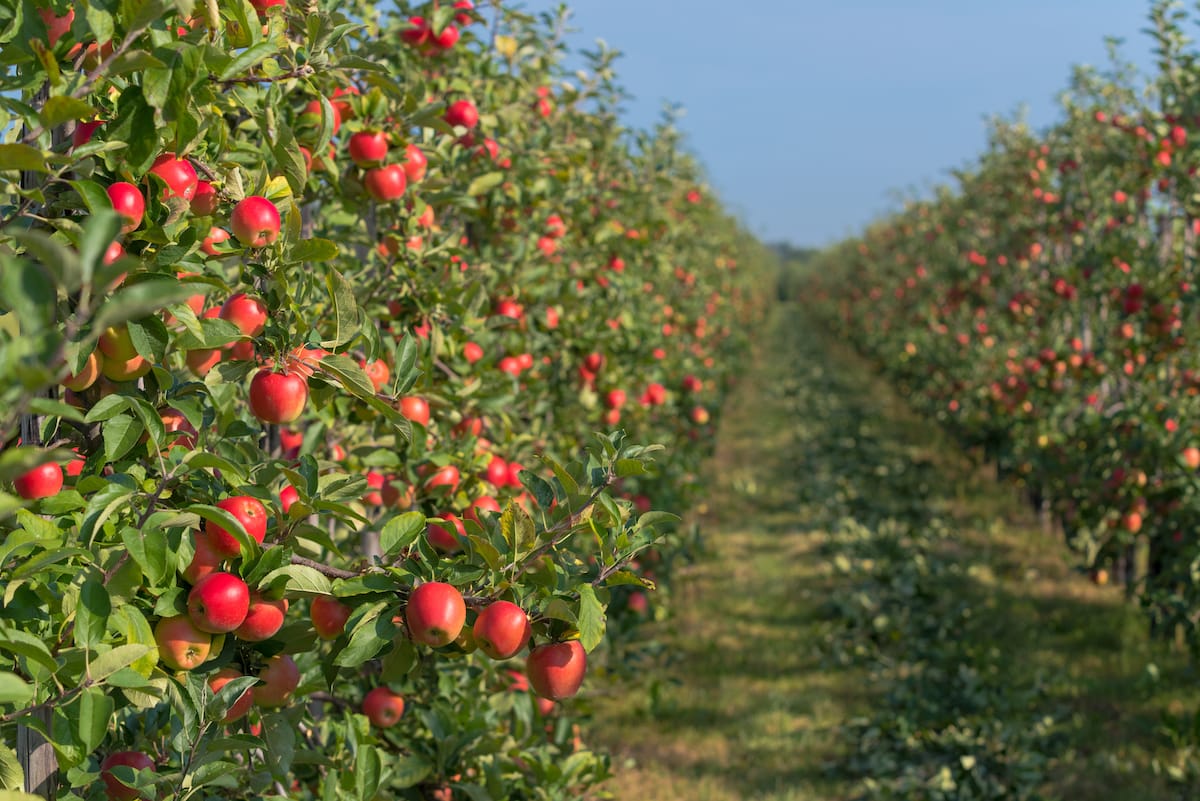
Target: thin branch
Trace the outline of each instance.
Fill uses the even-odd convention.
[[[307,566],[316,570],[326,576],[332,578],[350,579],[358,577],[364,573],[344,570],[326,565],[316,561],[303,557],[294,554],[291,558],[291,564]]]

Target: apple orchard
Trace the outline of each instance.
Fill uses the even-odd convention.
[[[611,50],[585,53],[586,70],[565,71],[560,20],[462,0],[429,4],[263,0],[68,2],[0,0],[0,563],[0,789],[62,799],[559,799],[578,798],[608,775],[608,757],[590,749],[577,724],[592,686],[620,683],[646,642],[637,625],[669,604],[670,577],[693,537],[684,515],[713,442],[715,414],[747,345],[743,330],[762,311],[766,259],[710,195],[668,120],[648,133],[621,129]]]

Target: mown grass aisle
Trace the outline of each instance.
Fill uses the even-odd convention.
[[[932,423],[918,419],[862,365],[792,306],[778,309],[754,366],[724,419],[718,456],[710,467],[714,490],[701,514],[708,552],[677,589],[675,618],[659,627],[669,657],[645,679],[655,688],[646,704],[639,693],[600,700],[596,736],[615,749],[617,777],[609,787],[617,799],[713,801],[728,799],[1184,799],[1198,796],[1194,725],[1181,714],[1198,700],[1164,688],[1185,685],[1183,660],[1147,639],[1142,621],[1113,588],[1095,586],[1072,571],[1062,547],[1035,528],[1011,491],[986,481]]]

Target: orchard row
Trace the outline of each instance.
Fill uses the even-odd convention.
[[[1016,478],[1075,549],[1098,584],[1115,575],[1146,607],[1157,630],[1200,648],[1200,586],[1195,582],[1200,518],[1200,320],[1197,314],[1197,235],[1200,231],[1196,173],[1200,163],[1200,83],[1187,65],[1197,57],[1182,35],[1190,19],[1172,3],[1153,3],[1149,26],[1161,56],[1158,72],[1141,81],[1129,67],[1115,62],[1109,73],[1080,68],[1063,100],[1063,122],[1041,133],[1019,122],[996,121],[987,153],[950,188],[916,202],[823,257],[822,277],[809,285],[833,322],[932,414]]]
[[[765,256],[712,197],[668,119],[648,133],[621,129],[613,50],[583,54],[587,69],[567,73],[560,20],[462,0],[431,5],[223,0],[135,0],[115,6],[0,0],[0,417],[0,605],[0,775],[46,798],[568,799],[608,776],[608,757],[587,748],[576,721],[597,668],[621,681],[646,642],[638,623],[666,611],[673,566],[686,555],[690,532],[677,522],[696,496],[699,465],[711,451],[716,413],[747,344],[743,331],[762,311]],[[48,743],[40,757],[17,750],[18,740]]]

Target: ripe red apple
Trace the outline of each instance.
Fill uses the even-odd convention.
[[[493,456],[486,467],[483,478],[497,488],[508,485],[508,464],[504,459],[498,456]]]
[[[452,25],[447,25],[441,32],[432,36],[432,41],[435,46],[443,50],[447,50],[451,48],[458,42],[460,35],[456,27]]]
[[[391,164],[386,166],[368,169],[363,178],[363,185],[369,195],[375,200],[381,202],[389,202],[402,197],[405,191],[407,182],[404,169],[398,164]]]
[[[426,490],[430,491],[439,487],[446,487],[451,494],[457,489],[460,479],[460,473],[457,467],[453,465],[447,465],[438,469],[426,480],[424,485]]]
[[[605,399],[605,404],[608,409],[620,409],[625,405],[627,398],[625,391],[620,389],[615,389],[608,392]]]
[[[478,124],[479,114],[473,101],[463,99],[450,104],[444,116],[445,121],[452,126],[461,126],[468,129],[472,129]]]
[[[483,350],[481,346],[474,342],[468,342],[463,347],[463,354],[468,363],[473,364],[483,358]]]
[[[268,310],[262,300],[250,296],[244,293],[237,293],[229,298],[222,306],[219,313],[220,318],[233,323],[242,333],[252,337],[260,335],[264,331],[268,316]]]
[[[176,446],[183,447],[190,450],[195,447],[197,431],[182,413],[174,409],[166,408],[159,410],[160,418],[167,434],[180,433],[183,435],[173,438],[172,447]]]
[[[545,698],[557,701],[574,696],[581,686],[586,670],[586,652],[578,639],[564,642],[543,644],[534,648],[527,657],[526,670],[531,685],[535,693]]]
[[[252,380],[249,391],[249,403],[252,413],[262,422],[273,424],[283,424],[295,421],[303,413],[308,397],[308,383],[297,371],[277,372],[262,368]]]
[[[366,475],[367,484],[369,491],[362,496],[363,503],[370,505],[377,506],[384,504],[381,491],[385,482],[384,475],[375,471],[368,471]]]
[[[313,599],[310,609],[310,618],[319,637],[326,640],[335,639],[343,633],[347,622],[353,610],[347,605],[330,596],[318,596]]]
[[[253,705],[253,697],[251,692],[248,688],[231,704],[222,720],[225,723],[232,723],[244,717],[249,712]],[[208,683],[211,690],[214,694],[218,692],[227,684],[234,679],[241,678],[243,674],[231,667],[226,667],[219,670],[209,678]]]
[[[261,544],[265,539],[267,523],[267,512],[262,503],[252,496],[235,496],[219,501],[216,506],[232,514],[243,526],[251,538]],[[213,551],[224,558],[234,558],[240,556],[240,547],[235,538],[219,525],[211,521],[206,521],[205,530],[209,537]]]
[[[697,405],[691,410],[690,414],[692,421],[698,425],[705,425],[709,422],[710,418],[709,412],[705,407]]]
[[[382,392],[387,385],[390,378],[390,370],[386,362],[381,359],[376,359],[368,362],[364,359],[359,361],[360,366],[364,369],[376,392]]]
[[[353,163],[362,168],[374,167],[380,165],[386,160],[388,151],[388,139],[386,134],[381,131],[364,131],[353,134],[350,138],[348,144],[348,151]]]
[[[135,751],[118,751],[110,753],[101,763],[101,780],[105,787],[107,797],[113,801],[133,801],[144,798],[139,791],[124,784],[114,773],[114,768],[123,767],[129,768],[136,772],[144,770],[153,771],[155,767],[154,762],[148,754]]]
[[[426,537],[429,544],[438,550],[448,553],[452,553],[461,549],[461,544],[454,532],[439,524],[429,523],[427,527]],[[450,513],[445,513],[440,516],[454,527],[460,536],[466,536],[466,531],[461,519]]]
[[[402,40],[406,43],[413,46],[420,46],[426,44],[429,38],[431,32],[428,23],[423,17],[417,16],[410,16],[407,25],[400,35]]]
[[[145,210],[145,202],[143,194],[136,186],[127,182],[117,182],[110,185],[107,189],[107,193],[113,208],[121,217],[124,221],[121,229],[122,233],[130,233],[141,225]]]
[[[267,599],[256,591],[251,592],[246,616],[241,625],[235,629],[235,635],[244,641],[257,642],[271,638],[282,628],[289,605],[287,598],[275,599]]]
[[[273,7],[286,7],[286,0],[249,0],[251,4],[255,9],[260,18],[265,18],[268,10]]]
[[[216,227],[212,227],[208,236],[202,242],[201,250],[207,255],[214,257],[220,255],[218,245],[228,241],[230,237],[229,231]]]
[[[479,511],[498,513],[503,512],[499,503],[494,497],[488,495],[484,495],[473,501],[470,508],[465,512],[464,517],[472,520],[476,523],[482,525],[479,515]]]
[[[194,585],[206,576],[216,572],[220,567],[223,557],[212,548],[211,541],[207,533],[203,531],[195,531],[193,535],[194,553],[192,560],[182,572],[184,579]]]
[[[400,411],[403,416],[412,422],[417,423],[423,426],[428,426],[430,419],[430,410],[428,404],[423,398],[416,396],[406,396],[400,400]]]
[[[58,463],[50,462],[35,467],[15,479],[13,483],[16,492],[22,499],[33,500],[54,496],[62,489],[64,482],[63,470]]]
[[[601,353],[593,352],[585,355],[583,362],[583,367],[588,371],[594,374],[599,373],[604,363],[604,357]]]
[[[200,216],[209,216],[215,213],[219,205],[219,195],[213,185],[209,181],[199,180],[190,204],[190,209],[193,214]]]
[[[297,489],[293,486],[287,484],[280,492],[280,502],[282,510],[284,514],[288,513],[293,504],[299,500],[299,495]]]
[[[495,306],[495,315],[507,317],[517,320],[524,319],[524,310],[523,306],[514,300],[509,298],[498,300]]]
[[[73,8],[68,8],[66,14],[59,16],[55,14],[53,9],[47,8],[40,8],[36,11],[47,28],[47,39],[49,47],[53,48],[62,37],[70,31],[75,17],[75,12]]]
[[[280,213],[274,204],[263,196],[250,196],[237,203],[231,215],[231,227],[234,235],[243,246],[258,248],[274,243],[278,237],[281,225]]]
[[[164,199],[171,196],[177,196],[191,202],[196,194],[199,180],[193,165],[186,159],[181,159],[170,153],[164,153],[155,160],[149,172],[158,176],[168,185],[163,195]]]
[[[497,366],[499,371],[514,377],[519,377],[522,371],[521,363],[517,358],[510,356],[505,356],[498,361]]]
[[[521,487],[520,472],[524,470],[524,466],[517,462],[513,461],[508,463],[507,467],[508,473],[508,485],[514,487]]]
[[[473,0],[456,0],[452,7],[456,9],[461,9],[463,13],[459,13],[455,15],[455,21],[461,26],[465,27],[469,25],[474,21],[470,14],[464,12],[474,9],[474,5]]]
[[[160,619],[155,627],[154,632],[160,660],[174,670],[189,671],[203,664],[208,658],[211,648],[211,635],[196,628],[189,616],[184,614]]]
[[[405,702],[402,696],[393,692],[389,688],[380,686],[373,689],[367,693],[363,700],[362,711],[374,726],[382,728],[390,727],[398,723],[404,712]]]
[[[1189,446],[1182,451],[1182,457],[1187,467],[1194,470],[1200,468],[1200,448],[1193,446]]]
[[[426,175],[428,160],[421,148],[413,142],[406,146],[404,159],[401,165],[409,182],[415,184],[423,180]]]
[[[501,600],[492,603],[479,614],[473,627],[474,638],[480,650],[494,659],[508,659],[520,651],[528,642],[531,632],[528,616],[521,607],[508,601]]]
[[[458,637],[465,623],[466,607],[461,593],[451,585],[439,582],[430,582],[419,585],[411,592],[405,611],[405,618],[411,638],[416,642],[438,647],[451,643]]]
[[[103,120],[78,122],[72,134],[72,143],[73,147],[77,148],[91,141],[95,133],[106,122]]]
[[[214,572],[201,579],[189,592],[187,605],[189,616],[197,629],[210,633],[225,633],[235,630],[245,621],[249,608],[250,596],[249,589],[245,582],[237,576],[227,572]]]
[[[273,708],[285,706],[300,683],[300,671],[290,655],[278,655],[267,660],[265,665],[258,674],[261,683],[252,688],[253,700],[258,707]]]

